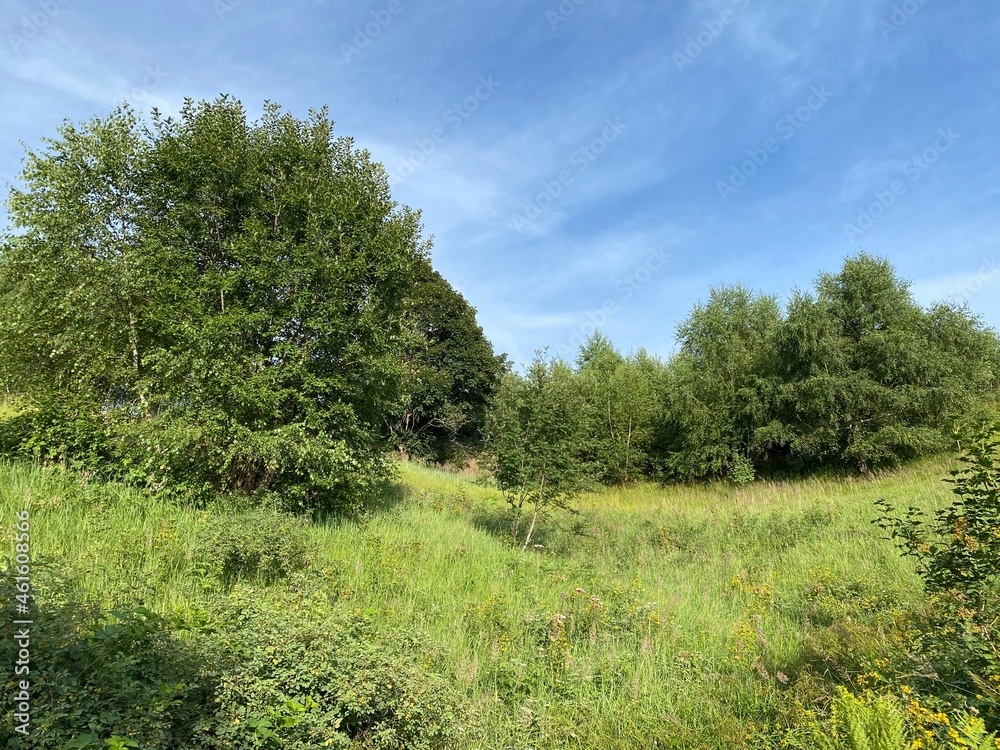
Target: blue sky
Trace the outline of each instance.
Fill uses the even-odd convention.
[[[268,98],[298,116],[328,104],[340,134],[351,136],[388,168],[396,200],[422,210],[426,234],[434,236],[434,265],[472,302],[493,345],[522,364],[542,345],[566,354],[597,325],[625,351],[643,346],[661,356],[673,351],[676,325],[714,284],[737,283],[783,298],[862,248],[891,260],[921,303],[961,298],[990,325],[1000,327],[1000,9],[995,0],[849,0],[767,4],[760,0],[681,0],[664,4],[604,0],[440,2],[264,2],[260,0],[183,0],[167,3],[1,0],[0,178],[15,181],[23,152],[20,141],[35,146],[61,122],[106,114],[124,97],[141,110],[177,111],[183,99],[233,94],[256,116]]]

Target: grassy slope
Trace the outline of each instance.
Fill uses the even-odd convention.
[[[915,603],[918,587],[912,568],[872,526],[874,500],[883,496],[899,506],[937,507],[948,500],[947,462],[935,459],[869,480],[809,480],[744,488],[643,486],[587,496],[579,502],[580,515],[550,520],[537,537],[541,547],[521,555],[504,540],[502,506],[496,492],[456,476],[411,465],[401,467],[406,498],[355,521],[310,526],[316,567],[327,571],[332,587],[391,628],[417,629],[438,645],[432,668],[449,676],[469,698],[470,715],[465,747],[551,747],[564,740],[581,747],[633,747],[637,744],[736,746],[747,734],[750,721],[763,724],[784,716],[779,669],[793,676],[809,628],[803,619],[820,594],[863,612],[890,611]],[[206,592],[188,556],[206,512],[167,506],[121,488],[84,487],[24,465],[0,465],[0,514],[9,520],[22,507],[31,507],[34,557],[62,557],[86,573],[90,592],[110,602],[135,595],[161,611],[195,605]]]

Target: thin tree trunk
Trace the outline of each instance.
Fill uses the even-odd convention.
[[[139,398],[144,410],[148,415],[148,406],[146,398],[142,390],[140,379],[141,377],[141,360],[138,348],[138,341],[137,326],[134,314],[130,308],[129,313],[129,335],[132,352],[133,366],[135,373],[137,390]]]
[[[536,503],[531,523],[521,550],[522,554],[525,551],[531,539],[539,514],[539,509]]]
[[[624,479],[626,486],[629,481],[630,445],[631,447],[632,427],[632,417],[630,414],[628,425],[625,448],[625,464]]]
[[[531,523],[521,550],[522,554],[526,549],[532,536],[539,515],[541,504],[543,501],[544,486],[545,480],[543,475],[540,484],[539,491],[534,504],[533,514]]]

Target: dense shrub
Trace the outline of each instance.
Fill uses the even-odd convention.
[[[200,530],[194,557],[197,567],[214,578],[227,588],[240,581],[271,583],[308,566],[310,559],[308,540],[304,521],[299,517],[266,509],[253,509],[243,512],[212,516]]]
[[[27,458],[87,472],[93,471],[103,466],[111,454],[104,425],[99,415],[84,408],[73,398],[68,397],[64,400],[47,402],[39,406],[27,407],[23,405],[0,411],[0,456],[12,458]]]
[[[389,638],[378,633],[369,617],[328,608],[321,590],[300,594],[276,592],[266,598],[250,588],[237,590],[219,615],[228,626],[215,640],[225,667],[210,712],[211,716],[202,722],[191,748],[235,748],[276,747],[305,750],[316,747],[426,750],[443,746],[455,731],[459,713],[457,698],[445,681],[418,662],[423,644],[398,631]]]
[[[297,577],[286,591],[237,587],[202,611],[163,618],[140,606],[124,606],[112,611],[82,598],[73,579],[41,564],[32,568],[37,597],[31,630],[31,731],[25,739],[6,720],[0,727],[2,747],[30,749],[136,747],[146,750],[243,750],[247,748],[347,748],[428,750],[443,746],[453,734],[460,717],[459,701],[444,680],[419,661],[429,650],[418,637],[398,632],[388,636],[376,630],[371,619],[332,603],[321,578]],[[17,657],[12,625],[0,627],[0,665],[4,696],[17,695],[13,663]],[[5,602],[12,600],[11,573],[8,569],[0,583]]]
[[[139,606],[124,607],[110,612],[81,597],[73,580],[42,564],[31,568],[37,597],[30,628],[30,694],[32,698],[30,733],[27,738],[11,731],[8,714],[0,728],[0,738],[4,747],[46,750],[64,747],[64,743],[79,739],[78,747],[103,746],[104,740],[115,736],[128,739],[147,749],[189,747],[195,724],[209,703],[212,687],[195,644],[177,636],[167,620]],[[6,621],[0,631],[0,668],[4,696],[17,695],[17,677],[12,666],[17,654],[12,635],[17,627]],[[13,601],[12,572],[6,568],[0,581],[4,602]]]

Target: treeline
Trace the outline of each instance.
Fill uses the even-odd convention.
[[[887,261],[863,253],[846,260],[838,274],[822,273],[811,292],[795,292],[783,310],[776,297],[756,294],[739,285],[714,289],[678,327],[679,350],[665,362],[642,351],[624,356],[604,337],[595,333],[572,363],[539,355],[523,375],[509,374],[494,399],[490,445],[506,486],[525,492],[546,485],[552,495],[585,479],[624,484],[643,476],[671,481],[726,478],[741,484],[759,476],[833,469],[866,472],[947,448],[958,422],[986,414],[997,394],[1000,359],[998,336],[962,307],[945,304],[922,310]]]
[[[672,482],[725,477],[742,483],[764,474],[838,467],[864,472],[944,448],[955,421],[985,408],[996,393],[1000,359],[996,334],[962,308],[944,305],[922,310],[886,261],[863,254],[847,260],[838,274],[822,274],[811,293],[795,293],[787,305],[737,286],[717,289],[678,327],[679,350],[665,362],[644,352],[624,355],[596,334],[574,363],[538,358],[524,374],[515,374],[483,335],[471,306],[432,266],[418,213],[391,200],[386,171],[347,137],[336,137],[325,109],[300,121],[268,103],[259,122],[249,122],[240,102],[224,97],[213,102],[187,102],[178,116],[141,122],[127,107],[81,125],[66,124],[40,150],[27,152],[20,181],[6,203],[12,225],[0,242],[0,378],[8,405],[0,419],[0,454],[37,457],[183,497],[206,499],[228,493],[277,498],[287,508],[343,508],[364,500],[374,485],[391,476],[391,453],[456,464],[481,454],[502,486],[546,485],[548,492],[582,481],[626,484],[644,476]]]

